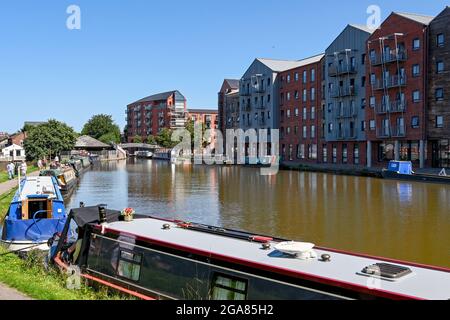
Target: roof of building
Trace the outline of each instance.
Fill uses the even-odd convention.
[[[188,109],[188,113],[191,114],[195,113],[208,114],[217,114],[218,112],[218,110],[216,109]]]
[[[351,24],[347,25],[361,30],[369,33],[372,34],[375,30],[368,27],[366,26],[368,25],[356,24]]]
[[[38,126],[44,124],[48,123],[47,122],[37,121],[27,121],[23,124],[26,126]]]
[[[225,83],[226,81],[230,87],[230,88],[234,89],[238,89],[239,87],[240,81],[236,79],[225,79]]]
[[[411,13],[393,12],[393,13],[411,20],[421,23],[425,25],[428,25],[434,18],[433,16],[423,15]]]
[[[280,60],[272,59],[258,58],[257,60],[264,64],[272,70],[276,72],[281,72],[289,70],[310,64],[319,62],[324,56],[324,54],[320,54],[305,59],[299,60]]]
[[[145,102],[150,102],[157,101],[166,100],[171,96],[174,94],[177,94],[183,97],[184,99],[184,96],[177,90],[173,90],[171,91],[165,92],[152,95],[139,100],[131,104]]]
[[[77,149],[84,148],[110,148],[110,145],[104,143],[100,141],[89,136],[85,135],[86,136],[80,136],[77,140],[75,146],[75,148],[79,148]]]

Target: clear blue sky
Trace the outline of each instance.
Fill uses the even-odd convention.
[[[217,93],[224,78],[240,78],[255,57],[286,59],[299,59],[322,52],[348,23],[365,23],[367,19],[366,8],[372,4],[380,5],[383,20],[391,11],[410,12],[433,15],[439,14],[450,1],[396,0],[303,1],[299,0],[232,0],[226,1],[204,0],[180,1],[138,0],[41,0],[0,0],[0,131],[14,132],[22,127],[24,121],[39,121],[54,118],[66,122],[78,131],[94,113],[110,113],[122,128],[125,124],[125,108],[127,104],[150,94],[175,89],[179,90],[188,98],[188,108],[209,108],[217,106]],[[71,3],[81,7],[81,30],[70,31],[66,28],[67,8]]]

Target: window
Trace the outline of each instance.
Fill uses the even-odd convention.
[[[376,76],[373,72],[370,76],[370,83],[371,85],[375,85],[376,83]]]
[[[444,93],[443,88],[437,88],[435,91],[436,102],[437,101],[443,101],[444,99]]]
[[[374,108],[376,104],[376,100],[374,96],[371,96],[370,99],[370,107],[373,108]]]
[[[213,279],[212,288],[212,300],[232,300],[246,300],[247,296],[247,281],[239,278],[221,274],[215,274]]]
[[[305,159],[305,145],[303,144],[301,144],[297,146],[297,158],[300,159]]]
[[[413,102],[420,102],[420,91],[417,90],[413,92]]]
[[[445,42],[445,39],[444,34],[440,33],[442,34],[438,34],[437,37],[437,46],[439,47],[443,47]]]
[[[295,76],[294,76],[296,83],[299,79],[299,75],[298,72],[295,72]]]
[[[311,72],[311,82],[314,82],[315,80],[315,69],[312,69]]]
[[[269,94],[267,97],[267,102],[270,103],[271,99],[271,95]]]
[[[419,64],[415,64],[414,66],[413,64],[412,71],[413,77],[417,77],[420,76],[420,66]]]
[[[316,116],[315,107],[312,107],[311,110],[311,120],[315,120]]]
[[[287,94],[287,101],[290,101],[291,95],[289,91]]]
[[[309,159],[315,160],[316,158],[317,160],[317,145],[315,144],[310,144],[312,145],[308,145],[308,155]]]
[[[297,135],[298,133],[298,126],[294,126],[294,134]]]
[[[367,54],[362,54],[361,59],[361,65],[365,65],[366,55]]]
[[[313,140],[316,136],[316,128],[313,124],[311,127],[311,137]]]
[[[287,135],[290,135],[291,131],[291,127],[287,127],[286,131]]]
[[[436,116],[436,128],[443,128],[444,126],[444,120],[443,116]]]
[[[413,50],[419,50],[420,48],[420,39],[417,38],[413,40],[413,46],[412,44]]]
[[[355,165],[359,165],[360,161],[359,146],[360,145],[356,144],[354,146],[353,158],[354,156],[354,163]]]
[[[332,160],[333,164],[336,164],[337,162],[337,147],[334,145],[333,144],[332,151]]]
[[[303,92],[303,100],[301,101],[306,102],[307,100],[307,89],[304,89]]]
[[[328,161],[328,153],[327,146],[325,143],[322,148],[322,151],[323,163],[327,163]]]
[[[419,118],[418,116],[414,116],[413,118],[412,116],[412,120],[411,124],[412,128],[416,128],[415,129],[419,128],[420,122],[419,123]]]
[[[361,131],[364,132],[366,128],[366,122],[365,121],[361,121]]]
[[[443,73],[444,71],[444,62],[442,61],[438,61],[436,64],[437,73],[440,74],[438,73]]]
[[[363,98],[361,100],[361,109],[364,109],[366,105],[366,100],[367,99]]]
[[[332,133],[333,129],[333,123],[329,123],[328,126],[328,133]]]
[[[307,137],[307,126],[303,126],[303,138],[306,139]]]
[[[328,104],[328,110],[327,108],[329,114],[330,113],[331,113],[333,108],[333,104],[331,103]]]
[[[290,83],[291,77],[289,73],[286,78],[287,79],[287,83]]]
[[[294,96],[297,101],[299,98],[299,94],[297,90],[296,89]]]
[[[366,77],[364,76],[362,76],[361,81],[361,87],[364,88],[365,88],[366,84]]]
[[[120,253],[117,268],[117,275],[123,278],[125,278],[133,281],[138,282],[140,278],[141,265],[142,261],[142,254],[137,254],[132,252],[124,251],[120,251]]]
[[[299,109],[297,108],[295,108],[295,116],[298,117],[299,115]]]
[[[305,71],[307,70],[303,71],[303,83],[306,84],[307,82],[307,71]]]
[[[315,88],[311,88],[311,101],[315,101]]]
[[[346,144],[343,145],[342,154],[342,162],[343,164],[347,164],[348,162],[348,149]]]
[[[307,120],[307,109],[305,106],[303,109],[303,120]]]
[[[287,119],[288,118],[290,118],[291,114],[290,110],[289,108],[286,112]]]
[[[370,120],[369,125],[371,131],[374,131],[376,128],[376,124],[375,120]]]

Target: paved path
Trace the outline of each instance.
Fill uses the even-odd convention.
[[[18,182],[17,177],[13,180],[12,180],[2,183],[0,183],[0,195],[6,193],[12,189],[18,186]],[[35,171],[35,172],[28,174],[28,176],[37,176],[39,175],[39,171]]]
[[[0,283],[0,300],[33,300],[14,289],[12,289]]]

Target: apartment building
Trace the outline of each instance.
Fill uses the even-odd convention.
[[[369,86],[366,95],[367,104],[366,113],[368,153],[368,166],[384,166],[388,160],[406,160],[411,161],[422,168],[426,165],[427,158],[426,133],[427,119],[426,114],[427,94],[427,58],[428,50],[427,27],[434,17],[412,14],[393,12],[370,37],[367,42],[367,52],[368,66],[366,70],[366,76]]]
[[[225,79],[220,90],[218,94],[218,106],[219,128],[225,136],[225,134],[227,129],[235,129],[239,128],[239,114],[240,110],[239,85],[239,80],[233,79]]]
[[[325,52],[324,66],[325,88],[325,106],[323,113],[325,120],[324,132],[327,145],[323,145],[321,152],[324,163],[362,165],[366,165],[366,118],[365,111],[367,106],[366,99],[366,42],[373,32],[365,26],[349,24],[330,45]]]
[[[450,7],[446,7],[429,25],[428,32],[428,94],[427,123],[428,153],[431,157],[432,166],[442,168],[450,168]]]
[[[205,128],[208,129],[219,129],[219,119],[218,110],[214,109],[188,109],[187,114],[187,119],[194,122],[204,124]]]
[[[322,82],[322,61],[325,54],[321,54],[299,61],[296,68],[279,73],[280,103],[280,155],[284,161],[295,162],[311,162],[316,163],[319,161],[318,154],[318,149],[321,144],[321,137],[319,124],[320,115],[319,110],[322,104],[321,94]]]
[[[127,119],[127,142],[133,142],[134,137],[138,136],[144,140],[148,137],[157,135],[163,128],[172,129],[184,128],[186,123],[186,99],[179,91],[175,90],[149,96],[132,103],[128,105],[126,111]]]

